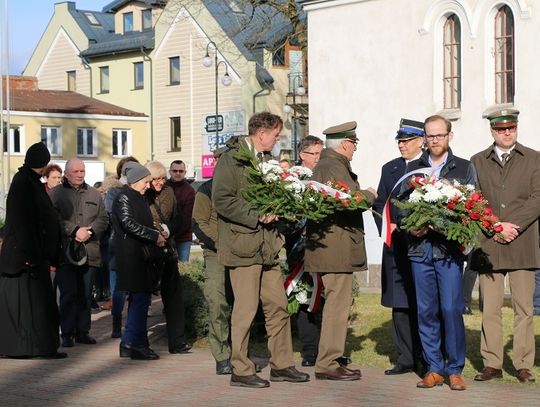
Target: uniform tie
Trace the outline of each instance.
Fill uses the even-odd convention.
[[[509,153],[502,153],[501,156],[501,164],[504,168],[504,166],[507,162],[509,155]]]

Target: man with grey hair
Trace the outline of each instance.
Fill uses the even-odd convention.
[[[64,179],[62,183],[48,192],[54,206],[58,212],[62,226],[62,238],[65,248],[78,247],[86,249],[86,258],[75,258],[67,251],[61,260],[56,275],[56,279],[60,293],[60,319],[62,342],[62,347],[73,347],[75,342],[86,344],[95,344],[96,340],[89,335],[91,323],[91,312],[90,308],[93,278],[96,268],[100,266],[101,260],[99,243],[101,235],[105,232],[108,226],[108,217],[100,193],[94,188],[85,183],[85,163],[77,157],[66,162]]]
[[[353,381],[361,379],[361,372],[357,369],[350,369],[338,361],[343,354],[346,339],[348,318],[352,299],[352,291],[353,271],[367,270],[367,258],[364,241],[364,227],[361,211],[347,212],[340,211],[320,222],[309,222],[307,228],[307,238],[304,268],[306,272],[320,273],[324,288],[325,302],[317,358],[315,364],[316,379]],[[328,128],[323,132],[326,136],[326,148],[322,151],[320,160],[314,169],[312,180],[323,183],[340,181],[345,184],[352,190],[360,191],[357,175],[352,170],[350,163],[356,150],[358,140],[356,136],[356,122],[349,122]],[[375,200],[376,192],[373,188],[361,191],[370,203]]]

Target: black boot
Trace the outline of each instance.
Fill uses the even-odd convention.
[[[137,360],[155,360],[159,359],[159,355],[158,355],[150,348],[146,346],[142,347],[135,347],[131,346],[130,353],[131,360],[132,359]]]
[[[122,317],[121,315],[117,316],[113,315],[113,324],[111,338],[120,338],[122,335]]]

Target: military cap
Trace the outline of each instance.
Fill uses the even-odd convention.
[[[351,121],[334,126],[330,127],[323,131],[323,134],[325,134],[327,139],[343,139],[347,138],[350,139],[357,140],[356,133],[357,121]]]
[[[425,134],[423,129],[424,125],[422,122],[401,118],[399,129],[395,138],[397,140],[408,140],[419,137],[424,137]]]
[[[512,108],[502,109],[496,110],[490,113],[483,116],[490,121],[490,126],[493,128],[505,128],[517,125],[518,120],[519,110]]]

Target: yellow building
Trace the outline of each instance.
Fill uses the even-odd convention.
[[[4,101],[3,105],[6,110],[2,111],[3,149],[2,164],[1,168],[4,190],[7,190],[7,185],[19,167],[23,164],[26,151],[29,146],[40,141],[46,144],[51,154],[51,160],[61,164],[71,158],[78,157],[84,160],[87,165],[87,183],[103,180],[106,175],[115,173],[116,165],[119,159],[132,154],[143,162],[149,159],[148,153],[149,149],[146,131],[148,117],[144,114],[106,103],[71,91],[39,90],[36,78],[28,77],[10,77],[9,107],[6,98],[5,80],[2,80]]]
[[[298,48],[283,48],[284,57],[277,61],[268,49],[286,38],[292,29],[276,16],[262,34],[252,34],[253,27],[243,26],[246,15],[231,2],[182,0],[152,1],[116,0],[105,6],[101,12],[78,10],[74,2],[57,3],[50,21],[23,73],[38,77],[42,88],[74,91],[136,111],[147,114],[148,155],[167,164],[173,160],[182,158],[187,164],[192,177],[200,178],[203,174],[202,162],[216,146],[216,112],[218,116],[217,130],[219,143],[223,144],[230,136],[247,133],[247,121],[253,112],[265,110],[281,115],[291,90],[305,84],[305,66],[303,54]],[[287,125],[284,131],[283,148],[290,150],[293,115],[283,117]],[[250,24],[260,31],[266,22],[252,18]],[[203,65],[203,61],[212,63],[209,67]],[[222,80],[228,80],[228,86],[222,85]]]

